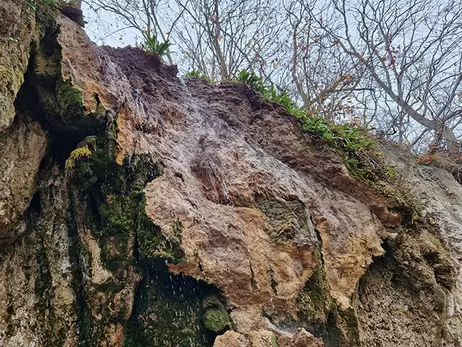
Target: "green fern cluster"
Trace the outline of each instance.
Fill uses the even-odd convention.
[[[194,69],[189,71],[183,76],[186,78],[191,78],[195,77],[203,79],[207,79],[207,77],[203,72],[199,70]]]
[[[367,135],[367,131],[363,128],[349,125],[350,124],[340,124],[330,123],[323,118],[319,117],[311,117],[304,115],[301,119],[300,125],[303,130],[313,134],[325,140],[337,153],[343,157],[345,165],[352,174],[364,180],[372,181],[381,180],[387,180],[382,174],[384,166],[375,149],[376,143]]]
[[[244,69],[240,71],[236,77],[235,77],[238,82],[248,85],[251,88],[265,96],[265,92],[267,91],[269,87],[264,85],[264,84],[261,78],[253,72],[250,72]]]
[[[347,124],[336,124],[327,122],[324,118],[318,117],[312,117],[304,116],[301,123],[302,129],[315,135],[321,137],[329,143],[337,147],[341,147],[348,152],[354,152],[360,150],[367,150],[372,149],[374,145],[374,141],[368,137],[365,129]]]
[[[141,45],[142,49],[146,51],[147,54],[152,55],[157,55],[160,57],[166,55],[171,44],[168,40],[163,42],[159,41],[157,37],[157,35],[153,35],[149,32],[145,32],[144,35],[144,41]]]
[[[273,84],[265,85],[260,77],[253,72],[250,72],[246,70],[241,70],[236,77],[236,81],[245,84],[259,93],[263,96],[263,98],[271,102],[275,102],[285,107],[288,112],[296,117],[300,119],[305,115],[305,111],[301,108],[294,102],[291,99],[286,92],[282,91],[278,91]]]
[[[371,162],[373,156],[370,151],[374,149],[375,143],[367,134],[367,131],[361,127],[353,126],[349,124],[336,124],[328,121],[321,117],[308,115],[306,111],[295,103],[284,91],[278,91],[274,85],[265,85],[260,77],[253,72],[242,70],[236,77],[237,81],[245,84],[259,93],[268,101],[277,103],[281,105],[292,115],[298,119],[301,129],[323,139],[342,156],[348,169],[357,176],[361,176],[361,178],[373,180],[373,176],[377,176],[379,167]]]

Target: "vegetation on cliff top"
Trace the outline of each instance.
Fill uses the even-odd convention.
[[[160,40],[174,43],[176,49],[168,49],[166,53],[169,63],[178,62],[181,71],[198,70],[215,83],[229,81],[243,69],[256,73],[267,83],[277,85],[308,112],[334,122],[355,121],[363,126],[372,125],[386,138],[410,147],[418,153],[423,153],[433,144],[454,154],[459,154],[462,133],[460,95],[462,86],[460,56],[462,33],[461,1],[414,0],[411,7],[408,0],[339,0],[330,2],[298,0],[251,0],[243,1],[221,0],[194,1],[122,0],[87,0],[89,13],[95,20],[90,23],[94,39],[105,39],[112,34],[98,30],[98,24],[116,16],[120,24],[114,32],[124,43],[129,44],[133,35],[124,36],[125,28],[142,36],[145,31],[155,33]]]
[[[274,85],[265,85],[262,80],[257,75],[242,69],[236,78],[238,82],[243,83],[257,92],[266,100],[272,103],[276,103],[283,106],[289,114],[296,118],[301,129],[323,140],[338,154],[342,157],[346,166],[352,175],[364,182],[370,185],[375,185],[380,182],[388,183],[395,178],[395,170],[385,164],[375,142],[365,128],[357,124],[351,123],[338,124],[328,121],[322,117],[308,114],[308,111],[299,106],[283,91],[278,91]]]

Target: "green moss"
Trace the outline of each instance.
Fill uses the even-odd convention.
[[[28,10],[35,13],[38,13],[45,10],[49,10],[49,6],[50,7],[57,5],[58,1],[59,0],[26,0],[26,5]]]
[[[422,229],[417,231],[407,230],[399,234],[391,245],[392,251],[400,269],[400,276],[408,283],[408,287],[413,289],[417,292],[421,291],[434,293],[441,292],[440,286],[450,291],[455,283],[455,271],[452,265],[450,253],[444,246],[439,239],[428,230]],[[444,296],[438,296],[439,305],[444,306]]]
[[[316,250],[317,265],[318,264],[310,279],[306,283],[304,288],[300,293],[297,299],[297,311],[300,319],[315,325],[321,325],[326,324],[329,313],[335,306],[334,302],[329,293],[329,288],[322,263],[320,250]]]
[[[202,303],[201,303],[203,311],[202,320],[205,326],[208,330],[216,333],[221,332],[226,329],[231,328],[231,323],[230,318],[224,304],[217,295],[208,295],[202,299]]]
[[[43,319],[43,326],[38,327],[37,331],[37,335],[42,337],[42,342],[41,346],[46,347],[63,346],[69,328],[63,322],[62,318],[56,310],[53,300],[54,296],[53,269],[53,265],[50,261],[50,251],[47,247],[47,242],[49,242],[44,235],[53,228],[52,222],[42,218],[42,214],[44,215],[53,213],[54,221],[64,222],[59,214],[52,211],[55,206],[54,198],[54,194],[44,194],[36,193],[29,209],[25,215],[27,226],[26,236],[22,239],[23,246],[34,252],[25,252],[24,264],[34,265],[31,269],[34,274],[29,273],[26,275],[28,279],[35,280],[35,298],[37,298],[35,305],[35,310],[37,314],[42,315]]]
[[[145,212],[144,186],[162,173],[162,168],[153,161],[149,155],[135,156],[125,161],[123,165],[117,165],[113,159],[115,153],[111,153],[110,148],[115,148],[115,143],[107,145],[113,141],[102,135],[96,139],[92,139],[94,149],[91,156],[85,156],[85,160],[79,160],[76,164],[74,172],[74,180],[83,197],[87,197],[93,207],[88,210],[88,217],[96,226],[99,231],[98,237],[101,241],[102,257],[103,263],[112,271],[125,267],[127,263],[127,253],[132,248],[133,240],[137,240],[141,258],[148,260],[159,258],[177,261],[183,257],[180,245],[181,239],[180,221],[175,222],[176,232],[171,236],[163,234],[160,229],[147,216]]]
[[[139,223],[138,239],[140,256],[144,260],[166,259],[170,262],[178,262],[183,260],[183,253],[180,246],[181,242],[182,225],[180,220],[175,217],[172,222],[171,229],[168,233],[163,233],[159,227],[155,225],[147,218],[140,218]],[[137,194],[141,194],[138,190]],[[144,196],[142,196],[143,202],[144,200]]]
[[[91,134],[102,128],[105,122],[106,113],[103,107],[99,106],[96,113],[87,113],[83,107],[82,94],[73,84],[71,79],[63,81],[59,79],[54,86],[49,88],[54,88],[52,91],[43,86],[39,87],[39,93],[42,107],[44,108],[46,117],[54,129],[59,132],[69,132],[83,136]]]
[[[162,174],[162,168],[148,155],[137,155],[126,159],[122,165],[115,163],[115,136],[110,136],[105,132],[101,132],[95,136],[88,137],[80,144],[92,152],[90,156],[86,150],[83,156],[79,150],[71,152],[70,158],[79,157],[73,168],[69,172],[72,178],[72,187],[78,201],[85,201],[86,209],[83,214],[89,230],[92,230],[101,250],[101,264],[112,273],[113,277],[105,283],[87,288],[86,296],[89,298],[104,292],[104,301],[97,310],[103,317],[89,332],[91,341],[99,341],[103,335],[99,328],[111,322],[125,320],[130,303],[124,303],[115,298],[122,290],[133,283],[132,273],[136,271],[141,275],[146,275],[146,268],[154,261],[177,261],[183,257],[180,245],[181,222],[176,220],[172,225],[178,238],[173,239],[164,235],[161,231],[146,215],[144,189],[147,183]],[[181,307],[181,299],[177,305]]]
[[[180,262],[183,258],[183,253],[180,247],[181,242],[180,239],[168,236],[163,234],[158,226],[153,225],[150,220],[142,218],[140,221],[140,228],[138,234],[139,249],[140,255],[143,260],[150,261],[157,259],[165,259],[171,262]]]
[[[339,326],[342,333],[342,339],[348,343],[348,346],[354,347],[356,346],[360,347],[360,342],[359,323],[356,312],[353,308],[349,308],[346,310],[341,310],[339,309],[335,311],[336,317],[337,326]]]
[[[209,295],[205,297],[202,300],[201,304],[203,309],[206,310],[212,308],[223,308],[224,306],[221,300],[215,295]]]
[[[231,325],[228,314],[223,308],[210,308],[205,311],[202,318],[205,326],[208,330],[215,332],[219,332],[224,330],[230,327]]]
[[[296,302],[297,312],[299,320],[298,324],[302,323],[316,336],[322,337],[325,345],[333,347],[350,346],[359,346],[359,326],[355,312],[351,309],[344,311],[340,310],[331,296],[324,268],[321,251],[322,246],[321,243],[316,251],[317,266],[311,277],[306,283],[304,288],[300,293]]]
[[[83,283],[82,262],[81,254],[83,253],[82,245],[78,241],[78,230],[76,217],[77,213],[72,191],[68,193],[69,203],[69,208],[66,223],[68,227],[68,234],[70,243],[69,252],[70,259],[73,266],[71,267],[72,275],[72,283],[76,297],[76,314],[78,318],[77,322],[79,333],[79,346],[84,347],[90,347],[93,341],[91,341],[92,329],[94,325],[89,308],[86,301],[86,297]]]
[[[52,280],[47,253],[44,247],[44,243],[40,236],[37,244],[39,244],[37,253],[36,254],[37,272],[35,283],[35,287],[36,297],[42,299],[37,301],[35,309],[46,317],[46,319],[48,326],[44,329],[46,340],[44,347],[52,347],[63,343],[60,337],[62,333],[62,328],[57,331],[56,323],[57,319],[52,308],[52,304],[51,300],[52,296]]]
[[[95,343],[104,337],[104,328],[107,324],[122,321],[126,318],[130,303],[124,303],[117,295],[128,286],[133,285],[133,272],[144,273],[145,261],[162,258],[162,263],[167,259],[174,261],[183,256],[178,240],[171,240],[163,235],[159,229],[146,215],[144,189],[147,183],[162,173],[162,168],[148,155],[137,155],[125,160],[121,166],[115,162],[115,137],[116,129],[112,126],[113,135],[103,131],[84,139],[76,150],[72,151],[69,157],[75,163],[68,170],[73,198],[81,210],[78,211],[80,222],[86,224],[88,230],[92,230],[100,248],[102,265],[112,273],[112,278],[103,284],[85,287],[85,293],[81,294],[82,300],[91,301],[103,294],[103,302],[92,309],[97,311],[102,317],[96,322],[86,310],[81,313],[82,319],[90,320],[82,326],[85,331],[85,341]],[[157,241],[148,248],[155,256],[145,257],[145,240],[147,236]],[[86,258],[90,257],[83,247],[80,251],[80,256]],[[175,224],[177,233],[181,231],[181,224],[178,220]]]
[[[65,164],[65,168],[67,169],[71,169],[75,167],[75,161],[87,158],[91,156],[92,152],[85,146],[86,147],[81,147],[76,149],[72,151],[69,157],[66,161]]]
[[[118,292],[124,288],[124,286],[122,283],[118,283],[111,279],[110,279],[105,282],[101,284],[97,285],[94,285],[94,287],[97,291],[102,292]]]
[[[166,347],[201,347],[212,346],[216,333],[206,330],[202,320],[203,309],[201,303],[204,297],[209,295],[216,296],[217,289],[207,284],[181,275],[173,275],[168,272],[164,262],[157,261],[144,264],[145,278],[140,284],[135,301],[134,311],[126,327],[125,347],[143,347],[147,346]]]
[[[4,103],[5,102],[4,98],[7,96],[7,92],[11,92],[11,90],[18,91],[24,79],[23,75],[21,71],[16,71],[15,67],[9,66],[0,65],[0,90],[2,90],[2,93],[5,93],[2,99],[0,99],[0,102]],[[8,63],[6,62],[2,61],[2,63]],[[11,95],[11,96],[13,100],[13,95]]]
[[[42,109],[45,117],[55,131],[72,133],[74,135],[84,137],[95,133],[105,125],[106,111],[102,106],[98,104],[97,111],[92,113],[84,109],[82,92],[74,85],[72,79],[63,80],[61,72],[62,50],[58,42],[57,37],[59,33],[59,27],[54,23],[51,20],[45,30],[45,35],[38,48],[33,60],[33,74],[34,78],[33,83],[36,87],[40,106]]]
[[[270,347],[279,347],[279,345],[276,337],[274,336],[272,336],[271,341],[272,346]]]
[[[285,200],[272,197],[258,196],[256,200],[261,210],[267,217],[271,226],[270,235],[273,240],[277,242],[284,242],[293,241],[297,235],[307,239],[307,241],[312,238],[313,232],[305,206],[299,199],[289,199]]]

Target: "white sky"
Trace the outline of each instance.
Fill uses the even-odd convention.
[[[87,23],[85,26],[85,31],[91,39],[93,41],[100,45],[107,45],[115,47],[121,47],[129,45],[134,45],[136,42],[136,34],[134,30],[120,30],[124,28],[120,26],[120,20],[116,19],[114,15],[106,13],[99,17],[92,11],[86,3],[82,3],[82,9]]]

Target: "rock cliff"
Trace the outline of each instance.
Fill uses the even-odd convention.
[[[81,26],[48,5],[32,9],[29,1],[3,0],[0,6],[0,182],[0,345],[5,347],[86,346],[128,347],[149,346],[281,347],[312,346],[460,346],[462,342],[462,279],[459,265],[462,260],[462,188],[451,173],[443,169],[418,165],[409,153],[393,145],[381,143],[384,161],[376,164],[387,173],[371,182],[349,172],[342,157],[314,135],[301,131],[297,121],[280,106],[262,100],[256,92],[241,84],[210,85],[199,79],[179,80],[176,69],[136,48],[97,47],[86,36]]]

